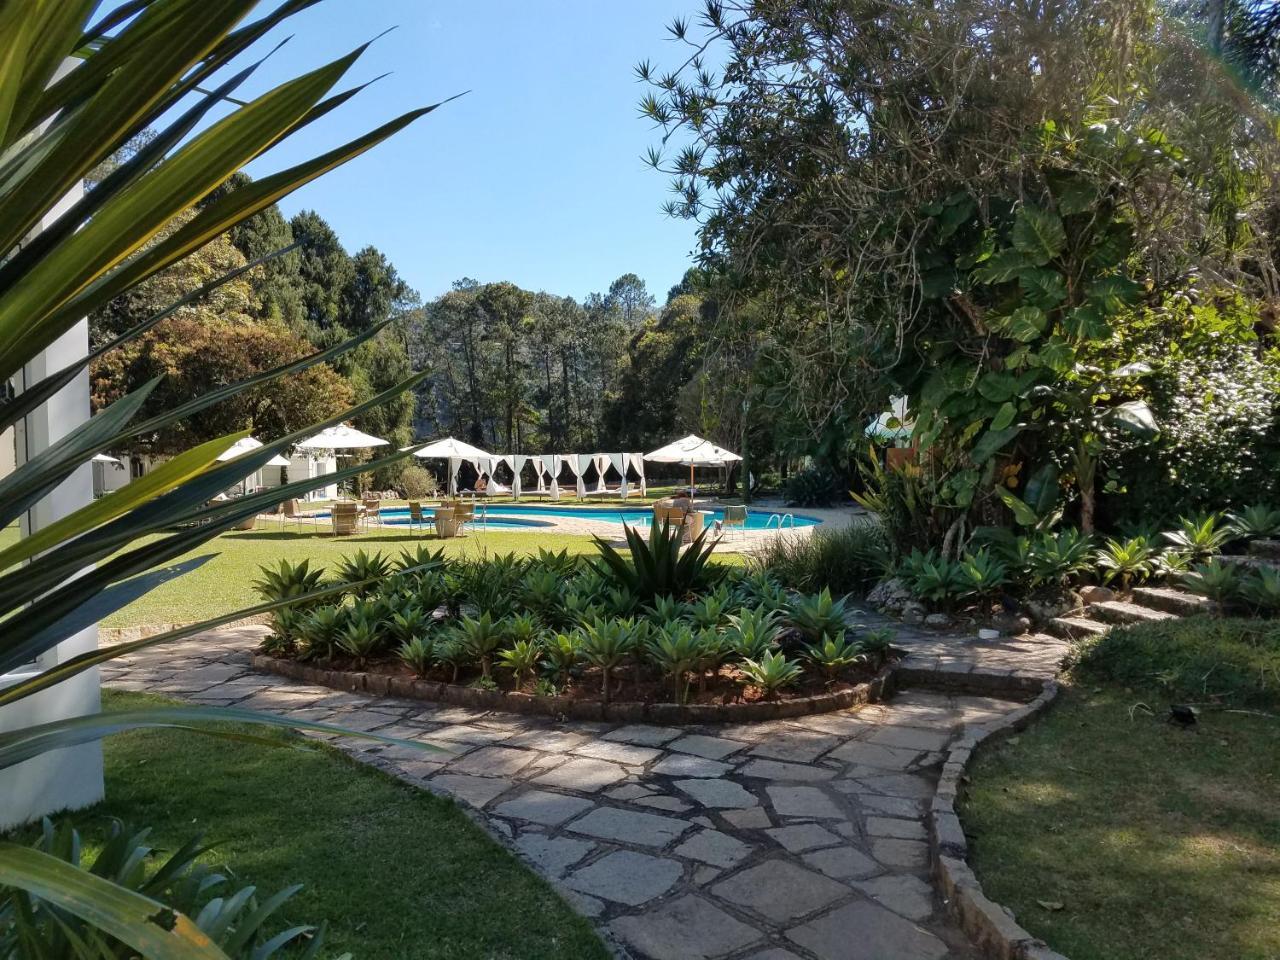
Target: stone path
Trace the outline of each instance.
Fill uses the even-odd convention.
[[[943,913],[930,882],[925,817],[942,751],[960,726],[999,717],[1019,704],[998,699],[907,690],[889,703],[800,719],[748,725],[665,727],[546,720],[334,691],[249,671],[248,658],[263,628],[248,627],[206,635],[104,664],[103,681],[115,687],[166,694],[201,703],[249,707],[447,747],[447,755],[338,738],[333,745],[410,783],[454,798],[473,809],[479,822],[518,851],[630,956],[655,960],[722,958],[761,960],[969,960],[977,955]],[[1045,637],[984,642],[902,631],[897,642],[908,649],[911,669],[949,676],[1052,676],[1062,651]]]

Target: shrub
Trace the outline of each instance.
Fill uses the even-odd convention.
[[[1089,568],[1092,562],[1093,547],[1091,539],[1075,528],[1068,527],[1055,532],[1042,532],[1026,544],[1026,566],[1033,586],[1045,584],[1065,587],[1071,577]]]
[[[746,659],[741,665],[742,672],[750,682],[764,691],[766,700],[776,698],[780,690],[795,683],[802,674],[800,666],[787,659],[782,653],[766,652],[758,660]]]
[[[859,640],[859,646],[874,668],[878,670],[886,663],[892,651],[892,642],[894,635],[891,629],[884,628],[865,633]]]
[[[305,659],[332,659],[337,649],[340,635],[345,628],[345,610],[337,606],[324,606],[311,611],[298,626],[299,637],[303,646],[302,654]]]
[[[438,496],[439,487],[433,474],[428,470],[420,466],[410,465],[402,469],[395,485],[404,497],[411,500],[428,499]]]
[[[581,634],[577,632],[549,634],[543,641],[543,656],[551,674],[555,681],[562,685],[566,684],[571,673],[581,658]]]
[[[464,649],[473,662],[479,662],[483,677],[490,678],[490,668],[493,654],[502,646],[503,636],[501,625],[495,622],[491,613],[486,610],[476,618],[463,616],[459,625],[459,638]]]
[[[877,521],[867,520],[834,529],[817,528],[808,536],[787,537],[779,536],[768,541],[755,563],[755,570],[766,574],[785,586],[800,590],[811,591],[827,586],[839,593],[864,595],[881,577],[889,565],[889,547],[883,528]]]
[[[793,475],[785,484],[782,492],[784,500],[788,505],[806,507],[820,507],[829,505],[836,496],[839,487],[834,476],[827,470],[815,467],[809,467]]]
[[[648,653],[651,660],[661,671],[671,679],[675,702],[682,703],[685,698],[685,676],[695,666],[701,653],[698,640],[687,624],[676,622],[652,636],[649,642]]]
[[[960,560],[959,567],[960,575],[965,583],[964,594],[977,598],[984,616],[989,612],[990,602],[999,592],[1008,580],[1008,567],[999,560],[992,557],[988,549],[984,548],[975,553],[967,555]]]
[[[1145,688],[1159,686],[1171,698],[1199,703],[1217,699],[1232,705],[1265,709],[1280,709],[1280,622],[1241,619],[1194,617],[1115,628],[1102,638],[1082,644],[1077,670],[1086,679],[1107,679],[1123,685]]]

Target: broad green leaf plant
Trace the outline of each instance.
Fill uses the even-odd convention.
[[[337,89],[368,44],[257,95],[243,93],[260,62],[236,63],[251,46],[317,0],[287,0],[253,20],[257,0],[131,0],[99,13],[100,0],[26,0],[0,3],[0,375],[13,388],[0,395],[0,429],[16,424],[83,372],[87,356],[33,384],[20,375],[29,362],[93,311],[318,176],[360,155],[436,107],[414,109],[322,154],[224,194],[162,240],[148,245],[178,215],[215,191],[243,167],[346,102],[362,88]],[[290,483],[272,492],[217,502],[214,497],[305,437],[392,399],[421,380],[418,374],[349,411],[223,463],[217,460],[243,433],[206,443],[0,552],[0,674],[30,664],[57,644],[200,560],[174,565],[175,560],[244,520],[319,485],[320,479]],[[225,952],[193,923],[169,913],[153,899],[88,875],[40,849],[0,848],[0,885],[52,905],[146,957],[226,957]],[[259,384],[332,359],[366,340],[377,331],[206,395],[144,422],[136,415],[155,384],[147,385],[102,410],[0,480],[0,526],[8,526],[96,454]],[[254,712],[175,707],[89,715],[0,734],[0,770],[48,751],[134,728],[163,726],[217,733],[210,720],[296,725]],[[0,703],[12,704],[116,656],[163,643],[245,615],[243,610],[215,621],[82,655],[5,687]],[[82,196],[78,186],[94,167],[145,129],[156,133],[147,146]],[[236,271],[190,293],[102,349],[120,346],[243,271]],[[330,484],[409,455],[414,448],[322,478]],[[331,593],[325,588],[255,607],[265,613]],[[235,106],[215,121],[210,112]]]

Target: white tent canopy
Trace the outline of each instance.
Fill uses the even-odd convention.
[[[723,466],[732,461],[741,461],[740,456],[709,441],[692,434],[645,455],[643,459],[655,462],[688,464],[690,469],[690,488],[694,486],[694,466]]]
[[[413,454],[417,457],[427,459],[436,458],[448,460],[448,491],[450,495],[457,495],[457,475],[458,469],[463,461],[470,462],[479,472],[486,473],[490,471],[493,455],[481,449],[451,437],[447,437],[430,444]]]
[[[330,450],[345,449],[356,449],[387,445],[388,441],[365,433],[345,424],[340,424],[326,429],[317,434],[298,443],[297,448]]]

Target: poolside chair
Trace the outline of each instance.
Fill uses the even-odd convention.
[[[658,501],[653,506],[653,517],[652,524],[655,528],[661,526],[665,522],[673,528],[678,527],[682,529],[682,541],[689,542],[701,532],[702,526],[702,515],[696,511],[685,512],[682,508],[673,506],[668,502]],[[696,525],[696,532],[693,532]]]
[[[411,534],[415,526],[425,529],[427,523],[422,506],[421,501],[408,501],[409,517],[409,526]]]
[[[281,509],[280,518],[282,531],[287,521],[294,520],[298,525],[300,531],[302,528],[303,516],[298,509],[298,501],[295,499],[287,499],[281,505]]]
[[[725,505],[722,526],[722,535],[727,535],[730,530],[736,529],[742,539],[745,539],[745,532],[748,514],[748,508],[744,505]]]
[[[467,525],[474,522],[476,513],[476,507],[474,501],[466,504],[460,503],[454,508],[454,518],[460,533],[465,533]]]
[[[379,500],[365,500],[363,505],[364,509],[361,518],[367,529],[376,523],[380,527],[380,508],[381,504]]]
[[[359,509],[356,503],[348,501],[338,501],[331,509],[331,518],[334,536],[340,536],[353,534],[357,532],[359,521]]]

